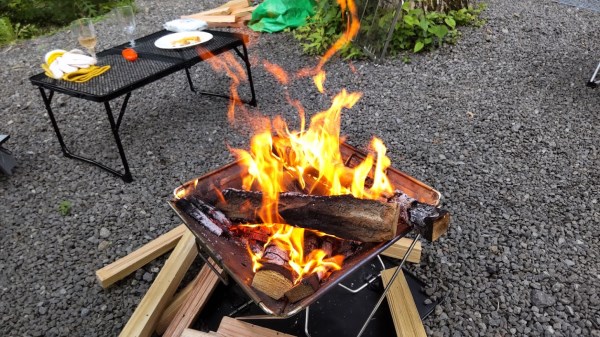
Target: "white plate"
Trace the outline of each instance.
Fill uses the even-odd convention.
[[[185,48],[197,45],[208,41],[213,38],[213,35],[209,33],[201,31],[191,31],[189,32],[180,32],[166,35],[156,40],[154,44],[157,48],[166,49],[176,49]],[[200,39],[199,41],[183,45],[174,45],[177,41],[186,39],[187,38],[193,38],[196,37]]]

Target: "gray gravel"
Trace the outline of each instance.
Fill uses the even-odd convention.
[[[354,62],[355,74],[346,62],[334,61],[328,65],[327,96],[318,95],[309,80],[297,81],[287,87],[291,96],[300,99],[310,114],[327,107],[332,95],[344,87],[365,93],[360,102],[343,116],[343,131],[351,144],[363,147],[375,133],[387,143],[394,165],[440,190],[444,196],[442,204],[454,214],[450,233],[434,245],[425,244],[423,263],[415,271],[429,283],[428,294],[446,300],[424,324],[431,336],[600,336],[599,155],[600,93],[584,86],[600,58],[599,14],[544,0],[488,0],[487,24],[479,29],[464,29],[460,43],[431,53],[413,56],[410,65],[394,59],[381,64]],[[189,94],[184,74],[176,74],[133,93],[121,130],[135,181],[129,185],[92,166],[63,157],[36,88],[26,79],[38,71],[43,54],[54,47],[75,46],[67,32],[60,33],[1,49],[0,131],[12,135],[7,145],[18,161],[14,176],[0,178],[0,336],[116,336],[157,274],[162,261],[153,263],[105,291],[96,283],[94,271],[181,223],[166,202],[175,186],[233,160],[226,145],[243,146],[248,138],[245,126],[230,126],[226,118],[227,101]],[[261,112],[267,115],[283,114],[292,123],[298,121],[285,99],[285,92],[261,65],[264,58],[293,70],[315,64],[315,58],[305,56],[288,35],[252,35],[253,70]],[[96,155],[117,166],[118,159],[100,106],[56,95],[60,121],[70,123],[62,130],[75,151]],[[139,0],[139,36],[157,30],[163,22],[184,13],[214,7],[215,2]],[[226,91],[229,82],[223,74],[215,75],[206,64],[192,69],[197,85]],[[110,22],[101,22],[99,31],[103,47],[124,41]],[[71,215],[61,216],[57,207],[63,199],[72,202]]]

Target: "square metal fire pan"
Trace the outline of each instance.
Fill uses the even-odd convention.
[[[321,286],[314,294],[294,303],[289,303],[284,300],[275,300],[250,286],[253,278],[252,263],[244,244],[235,239],[219,237],[209,231],[190,217],[182,210],[178,208],[174,198],[168,202],[173,209],[196,236],[199,244],[204,252],[213,258],[244,291],[249,297],[261,307],[266,314],[282,317],[290,317],[307,307],[325,293],[361,266],[386,249],[399,239],[410,232],[410,227],[402,223],[398,225],[397,236],[388,242],[376,243],[363,243],[360,249],[352,256],[346,259],[342,270],[334,272]],[[184,189],[205,201],[214,204],[217,198],[217,191],[227,188],[241,188],[244,169],[238,162],[233,162],[203,176],[188,182],[176,188],[175,192]],[[395,188],[422,202],[434,205],[438,205],[441,193],[412,177],[394,168],[389,168],[387,174]],[[365,155],[349,145],[342,144],[341,152],[347,166],[353,167],[364,159]]]

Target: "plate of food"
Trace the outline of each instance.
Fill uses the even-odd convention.
[[[190,31],[186,32],[181,32],[169,34],[162,37],[156,40],[154,44],[157,48],[166,49],[174,49],[185,48],[197,45],[208,41],[212,39],[213,35],[207,32],[199,31]]]

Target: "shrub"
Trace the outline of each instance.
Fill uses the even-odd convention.
[[[469,0],[424,0],[413,2],[406,1],[402,8],[402,15],[395,26],[389,48],[388,54],[396,55],[403,50],[412,50],[414,53],[440,46],[445,42],[454,43],[459,35],[457,26],[479,25],[483,23],[478,17],[484,6],[475,8],[469,4]],[[312,55],[321,55],[336,40],[340,37],[346,26],[340,8],[335,0],[321,0],[317,5],[315,15],[309,20],[307,25],[294,31],[294,36],[300,41],[305,53]],[[372,40],[376,43],[383,44],[385,35],[392,23],[396,12],[393,4],[379,9],[376,17],[372,15],[364,17],[361,23],[361,34],[366,35],[370,34],[380,36]],[[360,49],[352,45],[348,45],[339,52],[343,58],[359,58],[364,56]]]

